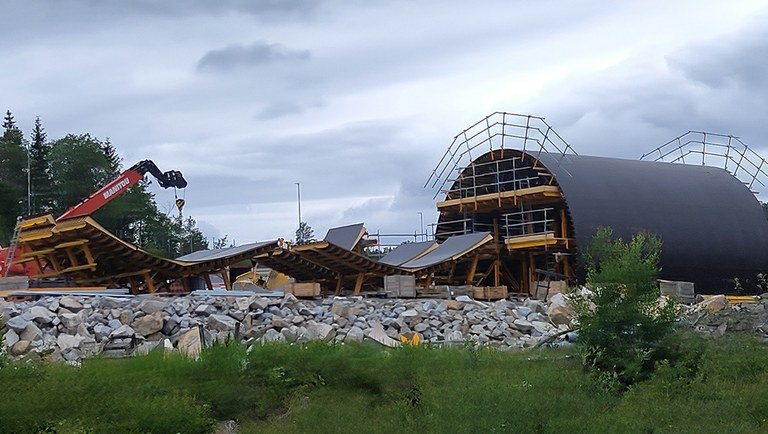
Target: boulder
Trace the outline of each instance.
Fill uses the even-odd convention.
[[[147,314],[152,314],[158,312],[163,311],[167,304],[165,300],[154,298],[148,298],[143,300],[142,300],[137,309]]]
[[[70,348],[78,348],[83,341],[84,337],[77,335],[73,335],[62,333],[57,338],[56,342],[62,353],[63,353]]]
[[[131,326],[138,335],[145,337],[158,332],[162,330],[163,326],[163,315],[162,311],[157,311],[151,314],[146,315],[135,320],[131,323]]]
[[[64,296],[59,299],[59,307],[75,313],[83,309],[82,303],[72,296]]]
[[[344,337],[344,342],[348,343],[352,342],[356,342],[358,343],[363,341],[364,337],[364,332],[361,328],[353,326],[347,333]]]
[[[202,347],[201,344],[199,329],[193,328],[182,334],[179,338],[177,346],[178,350],[189,357],[196,358],[199,356]]]
[[[13,345],[10,350],[11,355],[16,356],[20,356],[27,353],[30,348],[30,341],[24,340],[20,340]]]
[[[291,326],[291,322],[284,318],[276,315],[272,317],[272,326],[277,329],[280,329]]]
[[[459,310],[463,309],[464,305],[464,302],[456,300],[446,300],[445,303],[447,309],[454,310]]]
[[[83,323],[83,319],[81,315],[73,313],[63,313],[59,315],[59,318],[63,327],[70,330],[73,330]]]
[[[9,319],[6,325],[11,329],[19,333],[23,331],[31,321],[26,319],[21,316],[16,316]]]
[[[307,327],[308,332],[312,335],[314,339],[319,339],[325,341],[329,341],[335,337],[335,331],[333,327],[327,324],[323,323],[310,323]]]
[[[57,316],[47,308],[42,306],[34,306],[28,309],[27,314],[29,315],[28,319],[32,320],[40,324],[50,324],[54,319]]]
[[[718,312],[724,309],[728,304],[728,302],[724,295],[715,295],[717,296],[710,297],[699,303],[695,306],[700,309],[706,310],[712,313]]]
[[[197,315],[203,315],[208,316],[213,314],[217,311],[215,307],[208,304],[201,304],[195,308],[194,313]]]
[[[5,348],[9,348],[13,346],[14,344],[20,340],[20,338],[16,332],[12,329],[9,329],[5,334],[3,337],[3,345]]]
[[[524,319],[515,319],[511,325],[510,323],[511,326],[520,331],[525,332],[529,331],[533,328],[533,324],[529,321]]]
[[[385,346],[390,347],[399,347],[401,344],[401,342],[396,340],[389,336],[380,323],[374,322],[372,325],[371,329],[368,333],[368,337],[377,342]]]
[[[162,333],[168,336],[172,336],[179,331],[180,327],[181,318],[176,315],[173,315],[165,321],[162,329]]]
[[[128,301],[123,299],[112,297],[99,297],[91,304],[95,307],[102,309],[115,309],[120,307]]]
[[[283,342],[285,341],[285,337],[279,332],[274,329],[268,329],[264,335],[260,338],[262,342]]]
[[[31,342],[35,341],[42,340],[43,334],[41,330],[37,326],[34,322],[29,322],[19,335],[20,339]]]
[[[570,324],[571,320],[573,317],[573,311],[572,307],[564,295],[560,293],[556,293],[550,299],[550,304],[546,311],[546,313],[550,321],[557,325],[566,324]]]
[[[207,318],[206,325],[209,329],[225,332],[235,330],[236,320],[228,315],[214,314]]]
[[[127,338],[135,336],[135,332],[134,329],[127,325],[122,325],[111,332],[109,336],[111,338]]]

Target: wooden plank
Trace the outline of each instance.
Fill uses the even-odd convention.
[[[154,293],[156,292],[156,288],[154,284],[153,280],[149,273],[145,273],[144,276],[144,280],[147,287],[149,293]]]
[[[470,265],[470,266],[465,282],[467,285],[471,285],[474,279],[478,263],[480,258],[480,254],[475,254]]]
[[[358,273],[356,280],[354,289],[354,293],[355,295],[359,295],[361,291],[362,286],[365,274],[363,273]]]
[[[443,201],[437,202],[437,206],[438,210],[450,207],[472,204],[476,206],[478,202],[493,202],[502,199],[510,198],[516,200],[522,196],[540,195],[545,197],[558,198],[562,197],[559,186],[545,185],[521,189],[505,191],[501,193],[490,193],[481,195]]]
[[[89,242],[89,240],[85,239],[79,239],[81,240],[77,240],[61,243],[56,245],[55,248],[58,249],[62,249],[70,247],[80,246]]]

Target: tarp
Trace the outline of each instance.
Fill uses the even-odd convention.
[[[324,239],[324,240],[347,250],[353,250],[365,233],[365,228],[363,223],[358,223],[329,229]]]
[[[659,236],[663,243],[660,265],[662,278],[696,282],[696,289],[724,290],[733,278],[756,280],[757,273],[765,273],[768,268],[768,221],[761,205],[753,193],[738,179],[724,169],[706,166],[571,155],[563,156],[533,152],[532,156],[539,157],[542,164],[552,173],[563,192],[571,217],[578,246],[587,246],[599,227],[611,227],[615,235],[627,240],[639,231],[648,231]]]
[[[379,260],[379,262],[395,266],[399,266],[417,258],[436,248],[439,245],[434,241],[426,241],[422,242],[401,244],[394,249]]]
[[[488,232],[476,232],[468,234],[451,237],[446,240],[436,248],[420,258],[402,264],[401,267],[408,270],[416,271],[435,266],[461,257],[489,242],[493,239],[492,235]]]

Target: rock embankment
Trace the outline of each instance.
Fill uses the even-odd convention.
[[[201,346],[233,339],[248,343],[281,341],[302,343],[313,340],[355,342],[371,339],[388,344],[403,335],[410,336],[417,332],[423,341],[435,343],[454,343],[473,342],[508,349],[516,349],[535,345],[542,337],[567,330],[570,317],[561,296],[550,304],[535,300],[482,302],[465,298],[461,300],[332,298],[320,300],[299,300],[288,294],[285,298],[192,296],[169,298],[142,296],[127,298],[95,297],[46,297],[36,301],[13,303],[0,301],[0,330],[4,331],[3,346],[11,357],[75,362],[85,357],[116,350],[146,352],[160,345],[195,354]]]

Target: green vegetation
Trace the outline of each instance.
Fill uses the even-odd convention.
[[[768,428],[764,405],[768,397],[768,349],[748,336],[709,341],[677,334],[673,342],[688,356],[674,365],[662,362],[647,380],[636,384],[621,396],[596,388],[572,349],[547,349],[518,353],[462,348],[455,349],[407,348],[392,350],[364,345],[258,345],[249,353],[239,345],[223,345],[206,350],[199,361],[158,353],[132,359],[87,361],[80,369],[65,365],[11,364],[0,369],[0,418],[3,432],[93,433],[108,432],[200,433],[213,431],[215,421],[236,420],[242,433],[261,432],[603,432],[642,433],[719,432],[742,433],[764,432]]]
[[[575,297],[579,327],[579,344],[584,365],[592,371],[599,384],[608,390],[622,392],[635,383],[648,378],[660,361],[664,360],[674,364],[676,357],[682,357],[671,350],[664,340],[673,332],[676,319],[676,311],[673,301],[659,306],[659,292],[657,282],[659,256],[661,252],[661,240],[651,234],[637,233],[628,243],[620,239],[614,240],[611,228],[600,228],[584,253],[587,269],[587,282],[593,293],[587,297]]]

